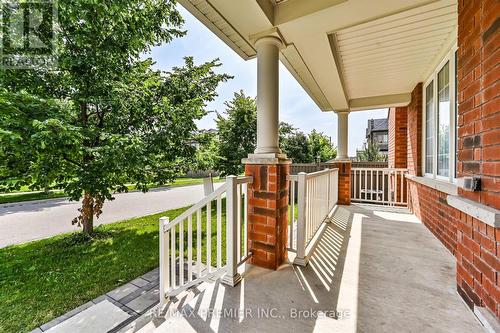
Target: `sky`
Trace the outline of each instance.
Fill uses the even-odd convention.
[[[218,71],[232,75],[233,79],[221,84],[217,89],[218,97],[208,105],[207,109],[211,111],[223,112],[225,101],[232,99],[234,93],[243,90],[246,95],[256,97],[257,81],[256,59],[245,61],[200,22],[182,7],[178,7],[185,21],[184,28],[187,32],[186,36],[174,40],[168,44],[154,47],[148,56],[156,62],[155,68],[167,71],[176,66],[182,66],[184,62],[183,57],[193,55],[195,63],[199,64],[219,58],[222,64]],[[305,91],[280,62],[280,120],[291,124],[303,132],[308,133],[315,129],[331,137],[335,146],[337,141],[337,115],[332,112],[322,112]],[[349,156],[356,156],[356,149],[361,147],[365,139],[365,133],[368,119],[387,117],[387,109],[381,109],[359,112],[352,112],[349,116]],[[215,128],[215,114],[212,112],[199,121],[198,127],[204,129]]]

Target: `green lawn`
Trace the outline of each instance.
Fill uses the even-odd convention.
[[[47,199],[60,198],[66,196],[64,192],[59,190],[54,191],[49,191],[48,193],[36,191],[32,192],[22,193],[6,193],[0,194],[0,204],[9,203],[21,202],[26,201],[30,201]]]
[[[187,208],[182,208],[161,213],[98,227],[97,236],[92,239],[87,239],[78,233],[57,236],[52,238],[0,249],[0,332],[28,332],[36,327],[145,273],[158,266],[158,220],[160,216],[168,216],[172,220]],[[216,261],[216,232],[215,205],[212,205],[212,263]],[[203,212],[203,248],[206,242],[205,225],[205,212]],[[196,219],[193,220],[193,230],[196,230]],[[207,253],[203,253],[204,261]]]
[[[37,191],[29,192],[29,189],[27,187],[23,187],[21,191],[8,193],[0,193],[0,204],[7,203],[11,203],[18,202],[39,200],[57,198],[66,197],[65,193],[61,190],[57,190],[49,191],[49,194],[42,191]],[[203,178],[178,178],[172,183],[166,185],[172,187],[195,185],[203,184]],[[220,182],[224,181],[224,178],[215,177],[213,182]],[[135,190],[135,186],[129,185],[129,190]]]

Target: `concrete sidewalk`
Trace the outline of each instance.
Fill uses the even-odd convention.
[[[65,333],[69,332],[74,333],[97,333],[120,329],[145,314],[149,310],[159,303],[159,282],[158,269],[155,269],[99,297],[80,306],[57,318],[56,318],[32,331],[34,333],[48,332],[53,333]]]

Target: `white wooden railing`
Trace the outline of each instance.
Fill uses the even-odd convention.
[[[244,177],[228,176],[225,183],[170,222],[168,217],[161,217],[159,230],[160,244],[160,310],[165,305],[168,297],[176,295],[182,291],[203,281],[223,275],[222,282],[234,286],[241,279],[236,269],[251,256],[247,249],[247,184],[252,182],[252,177]],[[216,222],[214,231],[212,227],[212,221]],[[226,207],[225,214],[223,214],[224,201]],[[224,247],[221,241],[225,238],[226,242]],[[213,249],[216,257],[211,257]],[[211,204],[215,204],[213,210]]]
[[[329,218],[338,200],[338,169],[325,169],[325,170],[307,174],[303,173],[287,176],[290,183],[290,195],[291,211],[289,215],[289,231],[288,250],[296,253],[294,263],[305,266],[308,260],[309,255],[313,249],[317,238],[316,236],[323,222]],[[294,217],[295,205],[297,205],[297,218]]]
[[[364,202],[381,204],[407,206],[407,193],[405,175],[408,169],[388,168],[353,168],[351,172],[351,201],[358,202]]]

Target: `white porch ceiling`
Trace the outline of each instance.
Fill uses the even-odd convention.
[[[323,111],[340,110],[355,110],[406,105],[410,100],[410,93],[417,83],[424,80],[456,39],[457,11],[455,0],[215,0],[179,0],[180,3],[244,59],[255,58],[256,52],[250,37],[272,30],[278,30],[287,45],[280,55],[281,61]]]
[[[431,67],[451,45],[456,35],[457,15],[456,5],[438,2],[427,6],[410,10],[337,31],[332,40],[334,50],[338,55],[347,93],[350,99],[405,93],[410,92],[418,82],[425,80]]]

